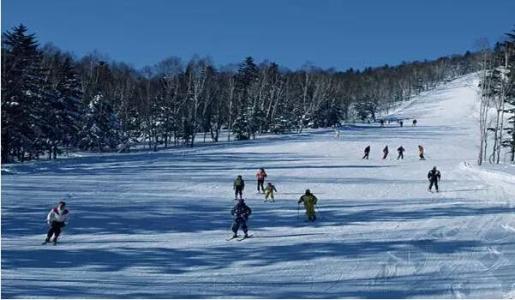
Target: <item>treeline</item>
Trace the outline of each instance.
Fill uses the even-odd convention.
[[[480,84],[479,85],[481,93],[480,104],[480,149],[478,159],[479,166],[485,161],[497,164],[506,159],[503,155],[502,148],[507,149],[504,152],[509,154],[509,161],[515,162],[515,29],[511,33],[507,33],[507,40],[501,43],[497,43],[493,49],[491,49],[485,45],[480,52],[481,60]]]
[[[227,139],[251,139],[262,133],[302,132],[304,128],[330,127],[344,120],[375,119],[377,113],[388,109],[420,92],[433,88],[439,83],[480,69],[481,53],[469,53],[443,57],[430,61],[403,63],[397,66],[385,66],[361,70],[334,71],[307,66],[299,70],[287,70],[272,62],[255,63],[249,56],[237,67],[226,66],[217,68],[208,58],[195,57],[184,64],[179,58],[170,57],[153,66],[137,70],[124,63],[110,62],[98,55],[93,54],[78,59],[52,46],[39,47],[34,34],[29,34],[27,28],[21,25],[2,34],[2,162],[36,159],[44,155],[54,159],[61,153],[70,149],[79,149],[89,151],[128,151],[132,145],[143,144],[154,150],[171,145],[184,144],[193,146],[199,138],[216,142],[220,140],[222,132],[228,132]]]

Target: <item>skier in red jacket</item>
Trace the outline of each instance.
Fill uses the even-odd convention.
[[[265,177],[266,179],[267,175],[264,169],[265,168],[260,168],[257,173],[256,175],[257,181],[257,187],[258,193],[261,192],[265,193],[264,185]]]

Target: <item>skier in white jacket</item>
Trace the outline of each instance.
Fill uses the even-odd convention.
[[[53,240],[53,244],[56,245],[59,236],[61,232],[61,228],[65,226],[69,216],[69,211],[65,208],[66,204],[64,201],[60,201],[57,207],[53,208],[47,215],[47,222],[50,227],[48,231],[47,236],[43,244],[49,243],[52,236],[54,236]]]

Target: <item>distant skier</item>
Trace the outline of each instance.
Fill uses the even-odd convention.
[[[237,238],[237,233],[240,227],[244,233],[244,237],[247,238],[248,236],[248,232],[247,221],[252,212],[252,210],[246,204],[243,199],[239,199],[237,204],[232,208],[231,213],[234,217],[233,224],[232,223],[233,238]]]
[[[386,145],[383,150],[383,158],[382,158],[383,160],[386,159],[389,153],[389,150],[387,145]]]
[[[435,165],[428,173],[428,179],[430,182],[430,184],[428,189],[431,193],[432,191],[433,184],[435,186],[436,192],[439,192],[438,184],[438,180],[439,182],[441,178],[441,174],[439,170],[438,171]]]
[[[370,145],[368,145],[364,150],[364,157],[363,155],[362,159],[367,159],[368,161],[369,157],[370,149]]]
[[[383,127],[384,127],[384,121],[382,118],[380,121],[380,126]]]
[[[274,192],[278,192],[277,191],[274,185],[270,182],[269,181],[265,189],[265,202],[268,201],[269,198],[271,198],[271,201],[274,202]]]
[[[233,187],[233,188],[235,192],[235,200],[239,199],[237,198],[238,194],[239,194],[239,198],[242,199],[242,193],[244,189],[245,183],[241,175],[238,175],[234,182]]]
[[[402,120],[399,122],[401,128],[402,126],[403,128],[403,121]]]
[[[260,168],[257,173],[256,175],[257,181],[257,189],[258,193],[261,192],[265,193],[264,192],[264,182],[267,175],[264,169],[265,168]]]
[[[414,128],[417,124],[417,120],[415,118],[412,123],[412,125]]]
[[[397,160],[402,159],[404,159],[404,154],[405,150],[402,145],[398,148],[397,147],[398,155]]]
[[[424,149],[422,145],[418,145],[419,154],[420,160],[425,160],[424,153]]]
[[[50,227],[48,231],[47,236],[43,244],[47,244],[51,239],[53,235],[54,237],[52,241],[55,246],[57,244],[57,240],[61,232],[61,228],[65,227],[67,221],[69,217],[69,211],[65,208],[66,204],[64,201],[60,201],[57,207],[51,209],[47,216],[47,222]]]
[[[306,210],[306,215],[309,221],[315,221],[316,219],[315,205],[316,205],[318,200],[315,195],[312,194],[309,189],[307,189],[304,195],[299,198],[298,204],[303,203]]]

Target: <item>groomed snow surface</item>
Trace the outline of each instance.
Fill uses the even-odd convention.
[[[317,130],[298,135],[269,136],[252,141],[167,150],[162,152],[103,155],[6,166],[2,181],[2,298],[107,298],[209,298],[213,297],[292,298],[406,298],[515,297],[515,194],[513,174],[474,168],[477,152],[477,78],[470,74],[417,97],[395,114],[417,118],[419,126],[413,127],[408,121],[402,129],[393,123],[383,128],[369,125],[345,127],[338,140],[333,130]],[[253,211],[249,224],[253,238],[242,241],[229,241],[233,199],[232,182],[239,173],[246,179],[245,199]],[[44,220],[48,211],[61,197],[66,200],[73,216],[58,245],[42,245],[47,228]],[[278,190],[275,203],[264,203],[263,195],[256,193],[255,174],[258,167],[264,167]],[[307,187],[319,198],[317,222],[309,224],[296,202]],[[441,193],[428,193],[427,171],[435,165],[442,171]],[[407,150],[405,160],[396,160],[396,148],[402,144]],[[427,160],[421,162],[416,154],[419,143],[425,147]],[[360,160],[367,145],[372,147],[370,160]],[[390,157],[383,162],[381,150],[387,144],[390,148]]]

